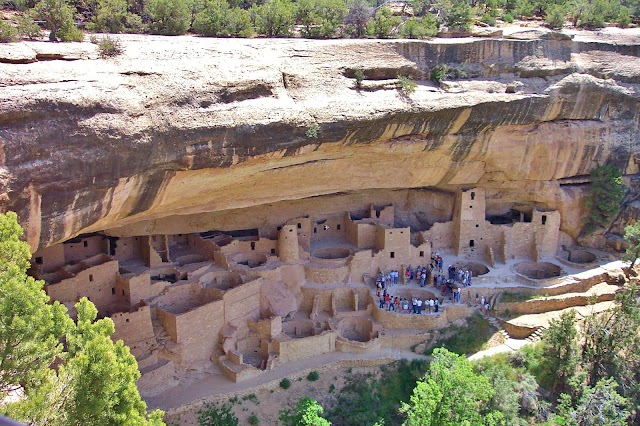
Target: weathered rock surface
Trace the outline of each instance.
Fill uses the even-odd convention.
[[[182,37],[121,36],[126,53],[112,60],[99,59],[94,44],[19,43],[0,46],[0,209],[19,211],[33,250],[82,233],[104,230],[117,235],[187,232],[257,227],[277,213],[285,219],[313,211],[343,211],[345,205],[393,202],[422,209],[407,223],[425,225],[450,217],[451,191],[460,186],[486,187],[488,213],[497,214],[512,208],[550,207],[561,211],[563,231],[575,239],[582,225],[584,178],[594,166],[612,160],[628,174],[638,172],[633,154],[638,152],[640,45],[635,39],[598,41],[578,35],[573,38],[528,35],[522,39],[455,39],[423,41],[335,40],[229,40]],[[465,67],[468,78],[441,87],[429,81],[429,69],[440,64]],[[420,83],[415,93],[408,96],[379,80],[393,80],[399,75],[409,75]],[[364,90],[356,90],[354,72],[361,68],[365,74]],[[308,136],[317,125],[317,138]]]

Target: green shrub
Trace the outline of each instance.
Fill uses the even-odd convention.
[[[400,30],[401,37],[412,39],[418,39],[426,37],[432,37],[437,35],[439,26],[434,14],[428,14],[421,18],[410,18],[406,20]]]
[[[344,0],[299,0],[296,2],[297,8],[296,14],[299,22],[303,26],[301,32],[304,37],[313,38],[329,38],[336,37],[342,24],[347,12],[346,4]]]
[[[280,381],[279,385],[282,389],[286,389],[285,390],[290,388],[292,383],[290,379],[286,378],[285,378]]]
[[[249,11],[251,17],[258,33],[269,37],[286,36],[290,34],[295,22],[295,7],[290,0],[269,0],[261,5],[253,5]]]
[[[378,9],[372,20],[369,21],[367,25],[367,33],[378,38],[390,38],[402,21],[400,17],[393,16],[392,11],[386,6]]]
[[[101,57],[104,58],[114,57],[119,55],[123,53],[124,49],[120,41],[107,35],[103,37],[99,40],[97,40],[98,50]]]
[[[315,124],[312,124],[307,130],[305,134],[308,138],[318,138],[320,128],[319,125]]]
[[[459,29],[469,31],[474,20],[475,10],[466,0],[454,0],[453,4],[445,21],[448,28],[453,29]]]
[[[514,18],[510,13],[506,13],[506,12],[502,14],[501,19],[506,23],[513,23],[514,19]]]
[[[57,36],[61,42],[81,42],[84,40],[84,36],[83,32],[80,28],[76,27],[73,21],[67,21],[59,28],[57,32]]]
[[[259,425],[259,421],[258,417],[254,414],[248,418],[248,423],[253,426],[255,426]]]
[[[150,21],[149,29],[152,34],[173,35],[179,35],[184,34],[188,31],[191,17],[189,9],[186,0],[149,0],[146,6],[146,11],[149,17]]]
[[[16,29],[6,21],[0,20],[0,43],[7,43],[16,41],[16,37],[17,33]]]
[[[123,32],[128,28],[130,24],[135,23],[135,19],[129,18],[133,14],[128,11],[128,4],[126,0],[99,0],[95,13],[87,25],[88,30],[100,32],[119,33]],[[138,23],[141,25],[141,21]]]
[[[312,371],[307,375],[307,379],[310,381],[317,381],[319,378],[319,374],[316,370]]]
[[[399,75],[398,80],[397,87],[403,94],[407,96],[414,93],[417,88],[417,83],[407,76],[403,76]]]
[[[237,418],[231,410],[231,406],[224,404],[220,407],[210,403],[208,403],[203,410],[198,411],[198,422],[199,426],[238,426],[239,423]]]
[[[18,22],[17,31],[20,37],[29,39],[34,40],[41,38],[41,30],[30,14],[26,13],[18,17]]]
[[[517,0],[515,6],[513,14],[521,18],[528,18],[534,16],[535,5],[531,1],[527,0]]]
[[[253,33],[253,29],[249,13],[245,10],[238,8],[230,8],[226,0],[212,0],[207,2],[203,10],[196,14],[193,25],[194,32],[205,36],[214,37],[248,37]]]
[[[358,89],[362,88],[362,84],[366,77],[363,70],[361,69],[359,69],[354,72],[354,76],[356,83],[356,88],[358,88]]]
[[[566,10],[562,5],[557,5],[553,4],[555,5],[551,5],[546,9],[545,22],[548,27],[552,29],[559,29],[563,28],[565,24]]]
[[[430,79],[435,82],[438,83],[445,80],[449,77],[449,68],[446,64],[442,64],[433,67],[430,72]]]
[[[256,404],[259,404],[259,401],[256,395],[257,394],[252,393],[244,396],[242,398],[243,401],[251,401]]]
[[[484,23],[490,26],[495,26],[496,24],[496,17],[489,13],[486,13],[482,16],[481,21]]]
[[[624,7],[621,7],[617,16],[615,20],[616,24],[621,28],[627,28],[630,24],[632,19],[631,18],[631,14],[629,8],[622,6]]]

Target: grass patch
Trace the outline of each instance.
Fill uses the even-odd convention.
[[[540,299],[546,297],[545,295],[534,294],[520,293],[505,292],[500,299],[500,302],[506,303],[515,302],[524,302],[530,300]]]
[[[440,341],[426,350],[424,354],[431,355],[434,349],[438,347],[443,347],[452,352],[462,355],[468,355],[482,350],[484,345],[489,341],[491,337],[497,330],[489,324],[488,320],[479,314],[475,314],[467,319],[467,323],[466,327],[451,326],[449,329],[453,334],[448,338]]]

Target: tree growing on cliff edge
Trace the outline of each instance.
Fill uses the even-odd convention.
[[[49,366],[62,351],[60,339],[72,325],[64,306],[58,303],[48,304],[49,298],[42,290],[44,283],[27,276],[25,272],[29,265],[30,253],[29,246],[19,239],[22,234],[22,228],[18,225],[16,213],[10,212],[0,216],[0,394],[26,387],[37,386],[47,374]]]
[[[69,317],[64,306],[56,302],[49,304],[49,298],[42,289],[44,283],[26,275],[31,255],[28,245],[19,239],[23,232],[17,221],[17,216],[11,212],[0,216],[0,396],[14,390],[23,396],[20,400],[0,407],[0,412],[35,426],[115,425],[163,426],[162,412],[157,410],[149,415],[136,387],[136,381],[140,376],[136,361],[122,341],[115,343],[110,339],[115,329],[113,323],[109,318],[96,321],[97,308],[85,298],[76,304],[78,320],[76,325]],[[66,343],[66,351],[60,344],[62,337]]]
[[[606,226],[616,215],[620,209],[625,193],[625,186],[622,181],[622,174],[620,169],[616,166],[612,164],[606,164],[592,170],[590,174],[591,180],[590,196],[586,199],[587,207],[589,212],[586,221],[587,229],[592,230],[596,228]]]

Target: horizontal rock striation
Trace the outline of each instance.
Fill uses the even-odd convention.
[[[19,211],[33,250],[88,232],[105,231],[114,235],[140,235],[258,227],[276,216],[284,220],[314,211],[338,211],[391,201],[423,211],[407,222],[426,227],[435,221],[450,220],[454,189],[465,185],[486,188],[488,214],[540,206],[560,210],[563,231],[575,239],[582,227],[584,178],[597,165],[612,160],[628,174],[637,173],[640,71],[640,42],[613,40],[600,41],[580,35],[573,39],[543,35],[504,39],[437,39],[428,41],[223,39],[120,35],[126,53],[114,59],[99,59],[96,46],[88,43],[67,45],[58,52],[46,42],[0,45],[0,209]],[[429,80],[431,67],[443,64],[465,71],[465,78],[437,84]],[[397,75],[409,75],[420,84],[414,94],[405,94],[395,88]],[[356,89],[355,71],[362,69],[365,75],[361,90]]]

